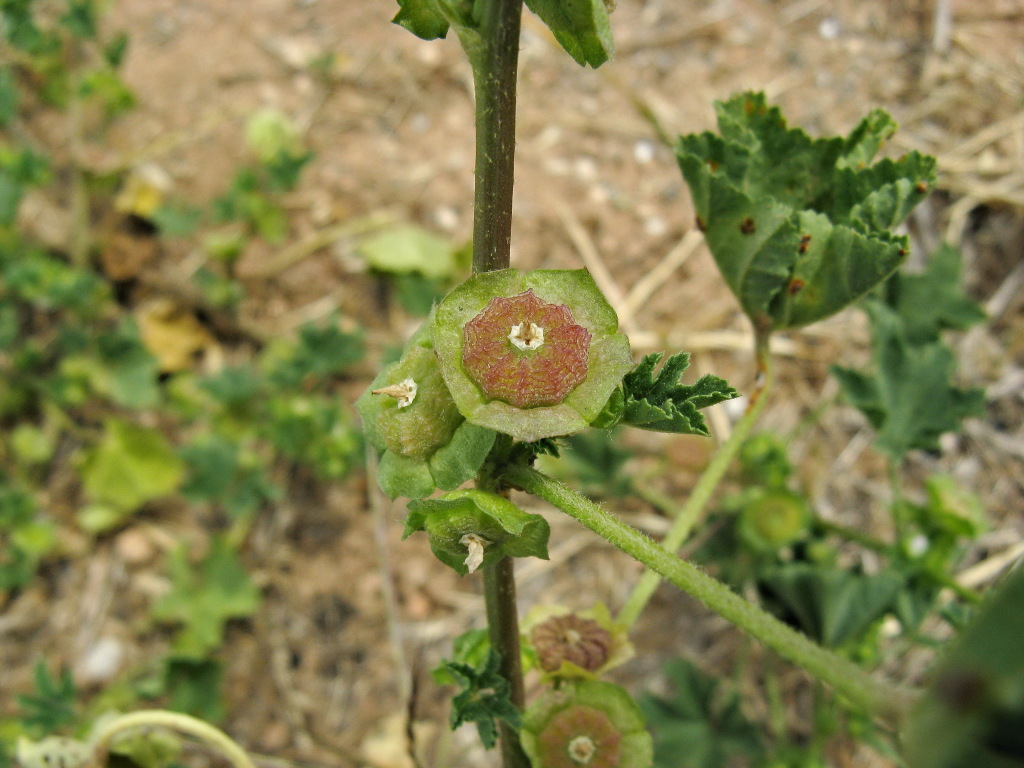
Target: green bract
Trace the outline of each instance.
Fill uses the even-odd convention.
[[[533,556],[548,560],[547,546],[551,529],[542,515],[525,513],[502,496],[478,490],[457,490],[436,499],[423,499],[410,502],[403,539],[417,531],[425,531],[429,536],[432,550],[438,558],[463,576],[490,564],[505,556],[520,557]]]
[[[429,495],[437,487],[450,491],[472,478],[480,468],[495,438],[495,432],[466,422],[454,404],[438,368],[425,325],[410,341],[400,360],[384,369],[356,403],[368,439],[382,454],[378,474],[378,483],[387,496],[417,498]]]
[[[432,328],[432,337],[442,374],[460,412],[472,423],[505,433],[525,442],[581,431],[597,416],[623,377],[633,366],[627,337],[617,332],[618,319],[587,270],[540,270],[523,274],[513,269],[478,274],[453,290],[438,306]]]
[[[818,321],[853,303],[892,273],[907,254],[908,240],[891,232],[927,194],[935,178],[935,159],[912,152],[897,161],[887,159],[868,165],[882,143],[896,131],[895,122],[882,110],[873,110],[848,136],[814,140],[801,130],[788,128],[778,108],[768,108],[763,94],[746,93],[717,105],[720,136],[709,133],[681,137],[676,149],[680,166],[692,194],[699,224],[721,272],[747,314],[757,325],[774,329],[798,327]]]
[[[593,768],[649,768],[653,759],[652,739],[646,729],[644,716],[638,706],[624,689],[614,684],[590,680],[565,681],[557,690],[549,691],[536,700],[523,714],[520,736],[523,747],[535,768],[578,768],[583,765]]]

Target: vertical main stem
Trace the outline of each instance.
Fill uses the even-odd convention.
[[[500,670],[502,676],[510,683],[510,701],[520,710],[524,708],[525,696],[520,654],[518,618],[516,608],[516,592],[513,570],[514,566],[512,558],[506,557],[484,570],[484,587],[489,636],[492,648],[500,654],[501,663]],[[502,720],[498,722],[503,767],[510,768],[529,766],[529,762],[522,750],[516,730]]]
[[[507,268],[510,264],[510,249],[515,146],[516,90],[522,7],[522,0],[487,0],[484,7],[478,30],[481,41],[469,53],[474,75],[476,111],[476,147],[473,258],[473,273]]]
[[[509,268],[510,253],[515,146],[516,92],[522,0],[484,0],[477,30],[464,40],[473,70],[475,89],[476,150],[473,247],[473,273]],[[516,593],[512,559],[505,558],[484,570],[484,585],[489,635],[492,648],[500,654],[502,675],[510,684],[512,703],[521,711],[525,703],[524,687],[521,667]],[[529,768],[530,764],[523,750],[516,730],[503,721],[498,722],[503,768]],[[495,478],[480,478],[477,486],[488,487]]]

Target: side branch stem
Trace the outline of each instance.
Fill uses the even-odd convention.
[[[508,470],[506,478],[510,483],[545,500],[568,514],[624,552],[641,562],[788,660],[800,666],[870,713],[888,719],[895,725],[916,698],[912,692],[879,681],[850,661],[820,646],[742,597],[691,563],[680,559],[641,533],[557,481],[529,467],[515,466]]]
[[[773,370],[766,343],[758,343],[759,386],[751,398],[750,406],[736,424],[727,440],[718,449],[693,489],[684,506],[680,509],[662,543],[663,548],[674,553],[678,551],[702,516],[703,512],[739,450],[748,437],[752,428],[760,416],[774,381]],[[654,570],[647,569],[630,594],[617,619],[628,628],[633,626],[662,579]]]

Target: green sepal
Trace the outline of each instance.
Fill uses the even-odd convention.
[[[465,562],[470,551],[461,539],[470,533],[488,541],[480,567],[486,567],[505,556],[518,557],[533,556],[548,560],[549,525],[542,515],[525,513],[508,500],[495,494],[473,489],[450,492],[439,498],[414,500],[409,503],[410,512],[406,519],[403,539],[418,531],[425,531],[429,536],[432,549],[437,557],[461,575],[465,575],[470,572]]]
[[[429,40],[445,38],[450,25],[448,20],[442,12],[436,0],[398,0],[401,9],[391,21],[398,24],[422,39]]]
[[[788,129],[779,109],[767,106],[763,94],[745,93],[717,105],[720,137],[709,133],[679,137],[677,159],[692,194],[697,216],[718,267],[747,315],[758,324],[778,330],[811,324],[845,308],[890,275],[907,255],[908,241],[889,232],[926,196],[935,179],[935,159],[912,152],[898,160],[884,159],[872,166],[866,165],[885,139],[893,133],[895,125],[885,112],[873,111],[846,137],[813,139],[800,129]]]
[[[497,434],[493,431],[464,421],[456,430],[450,442],[435,452],[428,461],[430,472],[438,488],[448,491],[453,490],[474,477],[480,469],[493,445]]]
[[[596,68],[611,58],[614,52],[614,48],[608,10],[604,0],[577,0],[573,3],[562,0],[525,0],[525,5],[542,19],[565,50],[581,65]]]
[[[621,422],[626,425],[655,431],[709,436],[705,420],[699,409],[738,397],[738,393],[721,378],[707,374],[692,385],[679,384],[681,375],[689,365],[689,355],[683,351],[669,357],[655,377],[654,370],[664,353],[646,354],[638,366],[623,378],[624,404]]]
[[[649,768],[653,760],[653,747],[651,737],[647,730],[644,716],[638,705],[624,688],[611,683],[592,680],[567,680],[556,689],[546,691],[531,704],[523,714],[520,735],[522,746],[535,768],[545,768],[561,755],[570,742],[578,735],[572,727],[571,710],[575,708],[582,713],[596,710],[607,718],[613,730],[612,738],[595,739],[599,744],[616,741],[619,754],[617,768]],[[600,759],[599,753],[594,755],[594,762],[604,765],[612,763]]]
[[[382,455],[378,466],[377,477],[378,485],[387,496],[393,499],[401,497],[416,499],[430,495],[435,489],[434,480],[426,461],[401,455],[390,451],[385,451]]]
[[[539,270],[523,273],[513,268],[475,275],[451,291],[437,307],[431,329],[431,337],[441,371],[459,411],[471,422],[506,434],[525,442],[583,431],[602,410],[624,374],[633,367],[628,338],[618,332],[617,316],[587,270]],[[515,296],[529,290],[543,301],[568,307],[575,322],[591,333],[587,376],[558,405],[520,408],[500,400],[489,399],[463,366],[464,328],[497,296]]]

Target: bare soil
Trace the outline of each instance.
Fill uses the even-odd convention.
[[[741,89],[764,90],[797,123],[816,133],[848,131],[869,108],[881,105],[902,124],[891,152],[919,148],[940,158],[940,188],[909,222],[916,264],[943,238],[963,248],[969,293],[987,305],[989,322],[958,339],[964,384],[990,387],[988,416],[944,443],[942,456],[914,456],[907,488],[934,471],[950,472],[981,496],[994,523],[964,567],[998,556],[1022,538],[1024,302],[1021,297],[1024,191],[1024,5],[1018,0],[979,0],[955,5],[948,38],[936,32],[933,0],[620,0],[612,17],[619,54],[599,71],[579,68],[529,14],[522,35],[513,265],[523,268],[588,266],[600,276],[638,352],[685,349],[694,353],[693,375],[712,371],[747,392],[753,381],[750,329],[701,244],[681,259],[677,247],[694,225],[688,192],[652,121],[670,135],[713,128],[713,102]],[[114,165],[156,164],[171,177],[174,196],[200,205],[217,195],[246,157],[244,122],[259,107],[275,106],[295,117],[316,157],[288,202],[292,245],[358,216],[415,222],[460,243],[471,238],[473,131],[470,73],[456,39],[424,43],[390,22],[397,6],[383,0],[114,0],[106,21],[132,37],[124,74],[141,102],[94,151]],[[471,728],[447,735],[445,694],[428,676],[456,634],[484,622],[479,579],[459,578],[432,558],[424,538],[399,542],[404,507],[379,498],[381,527],[371,511],[372,482],[360,471],[344,482],[324,487],[305,477],[290,478],[287,498],[260,518],[244,554],[266,597],[256,619],[233,624],[222,657],[227,664],[225,729],[271,764],[411,766],[406,738],[408,715],[423,765],[497,765],[475,745]],[[209,521],[170,505],[150,512],[117,534],[90,543],[67,531],[69,554],[28,589],[0,604],[0,717],[14,712],[13,692],[27,691],[37,657],[72,668],[91,694],[161,655],[171,635],[148,620],[148,605],[167,588],[164,557],[180,540],[202,545]],[[865,361],[867,333],[861,315],[851,312],[777,341],[781,384],[764,417],[763,428],[796,434],[792,448],[801,479],[823,516],[886,535],[884,465],[870,449],[871,432],[857,413],[841,406],[811,415],[838,392],[827,365]],[[370,378],[381,350],[410,334],[417,322],[380,296],[346,237],[306,251],[282,269],[281,250],[254,242],[239,266],[248,291],[241,317],[264,337],[292,333],[301,322],[339,313],[345,326],[365,328],[372,354],[343,392],[350,403]],[[558,602],[582,608],[598,600],[617,610],[640,572],[634,563],[536,501],[520,500],[552,521],[552,560],[519,565],[521,603]],[[732,629],[686,597],[662,588],[637,630],[637,656],[617,677],[638,691],[657,684],[660,664],[678,654],[728,676],[748,648]],[[713,439],[630,435],[631,471],[652,487],[680,500],[738,411],[720,406],[712,414]],[[125,657],[110,679],[85,679],[84,662],[108,638],[117,641]],[[169,247],[147,256],[145,270],[177,281],[191,266],[189,250]],[[635,500],[608,504],[655,535],[666,527],[652,508]],[[793,728],[802,728],[804,677],[796,670],[786,676]],[[840,765],[886,765],[878,753],[850,744],[835,759]],[[921,675],[928,656],[888,669],[898,675]],[[763,696],[752,689],[747,702],[752,717],[765,714]],[[667,271],[654,283],[642,281],[661,265]],[[326,74],[313,62],[334,56]],[[225,344],[227,358],[246,352]]]

